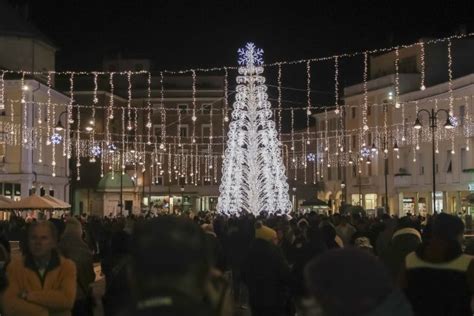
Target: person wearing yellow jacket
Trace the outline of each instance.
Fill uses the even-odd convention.
[[[7,268],[7,276],[9,285],[5,293],[5,299],[4,312],[6,316],[70,316],[74,304],[76,293],[76,268],[74,262],[59,255],[56,249],[57,233],[54,225],[48,221],[39,221],[31,224],[28,231],[28,251],[24,257],[11,261]]]

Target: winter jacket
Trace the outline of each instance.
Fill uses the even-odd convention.
[[[52,256],[43,278],[40,277],[34,261],[32,257],[28,255],[11,261],[7,268],[7,276],[9,281],[9,285],[5,293],[5,300],[4,309],[5,315],[10,316],[67,316],[71,315],[71,310],[74,304],[76,293],[76,268],[74,262],[61,256],[54,250]],[[26,299],[20,298],[20,294],[24,291],[28,292]]]
[[[77,271],[77,291],[76,300],[86,299],[89,289],[89,285],[95,281],[95,274],[93,264],[93,258],[92,253],[85,242],[80,237],[73,234],[64,233],[58,246],[61,253],[67,258],[71,259],[75,263]]]
[[[243,278],[248,287],[249,295],[249,302],[252,307],[277,307],[284,308],[288,300],[290,281],[290,272],[288,264],[284,258],[282,252],[278,247],[267,241],[260,239],[256,239],[251,245],[248,255],[244,262],[242,270]]]
[[[410,304],[404,294],[399,290],[395,290],[381,303],[372,311],[364,316],[413,316],[414,314],[410,305]]]
[[[407,296],[412,305],[415,315],[420,316],[444,316],[448,315],[465,316],[472,316],[471,303],[471,298],[474,291],[474,264],[471,256],[462,253],[461,245],[455,241],[449,242],[433,238],[429,243],[423,245],[415,252],[410,253],[406,258],[400,274],[399,282],[402,289],[404,289]]]

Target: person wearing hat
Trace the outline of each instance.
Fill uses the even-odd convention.
[[[424,241],[416,251],[409,253],[406,257],[399,276],[399,284],[405,292],[413,307],[415,314],[421,316],[453,315],[462,316],[472,316],[471,300],[474,289],[474,266],[472,257],[463,253],[462,246],[464,227],[462,220],[455,216],[441,213],[433,221],[431,237],[428,241]]]
[[[253,316],[270,315],[278,316],[281,315],[286,315],[286,310],[288,306],[289,296],[289,288],[291,276],[289,266],[285,259],[281,250],[277,245],[277,235],[276,231],[259,221],[255,224],[255,239],[250,246],[247,256],[242,267],[243,279],[248,288],[249,298],[249,302]]]
[[[314,301],[312,306],[308,304],[307,308],[319,310],[321,315],[330,316],[414,316],[410,305],[403,293],[394,287],[391,277],[384,265],[373,255],[366,251],[355,248],[332,249],[312,260],[305,268],[305,278],[308,289]]]

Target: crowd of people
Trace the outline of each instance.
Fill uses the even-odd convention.
[[[385,215],[378,218],[369,218],[359,214],[326,216],[313,213],[301,215],[252,215],[226,216],[204,212],[196,214],[114,217],[66,217],[59,219],[25,221],[14,217],[0,225],[0,263],[2,271],[0,285],[2,314],[9,316],[52,315],[92,315],[94,306],[102,304],[105,316],[134,315],[224,315],[281,316],[297,315],[344,316],[472,315],[471,300],[474,289],[474,267],[471,255],[474,248],[464,242],[464,224],[458,217],[442,213],[426,218],[407,216],[401,218]],[[93,295],[92,285],[96,279],[93,265],[100,265],[105,281],[105,294],[99,298]],[[12,256],[9,240],[19,240],[21,255]]]

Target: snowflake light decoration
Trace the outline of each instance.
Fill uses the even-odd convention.
[[[254,43],[249,42],[245,46],[245,48],[242,48],[238,49],[239,58],[238,61],[239,65],[248,65],[246,66],[255,65],[262,65],[263,63],[263,50],[256,47]]]
[[[91,153],[95,158],[95,156],[99,156],[101,154],[101,150],[100,146],[95,145],[95,147],[94,145],[91,149]]]
[[[113,153],[114,152],[118,149],[117,148],[114,144],[109,144],[108,147],[109,152]]]
[[[371,150],[369,149],[370,148],[365,147],[361,148],[361,153],[362,157],[366,158],[370,156],[371,154]]]
[[[310,162],[314,162],[316,159],[316,155],[313,153],[309,153],[307,156],[307,160]]]
[[[51,135],[51,143],[56,145],[61,143],[62,139],[62,136],[60,135],[61,134],[55,133]]]

